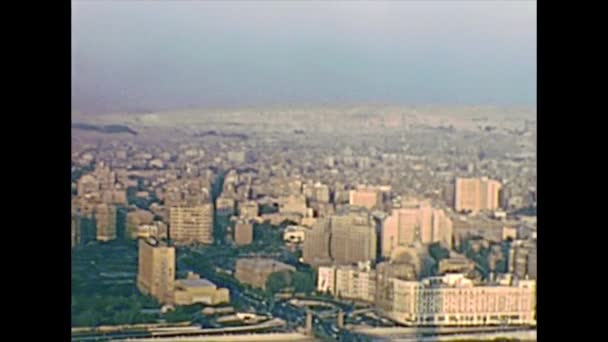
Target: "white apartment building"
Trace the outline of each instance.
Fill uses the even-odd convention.
[[[497,325],[509,324],[516,325],[535,325],[536,286],[534,280],[504,281],[495,285],[474,286],[472,282],[461,274],[450,274],[440,277],[431,277],[418,281],[392,280],[394,297],[392,311],[387,314],[394,320],[405,325],[452,326]]]

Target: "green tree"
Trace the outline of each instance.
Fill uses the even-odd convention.
[[[282,272],[273,272],[268,278],[266,282],[266,291],[270,293],[270,294],[274,294],[279,292],[283,289],[291,286],[292,282],[292,277],[291,272],[280,271]]]
[[[315,288],[313,275],[306,272],[298,271],[293,274],[293,285],[296,292],[301,292],[308,293],[313,292]]]
[[[438,243],[437,242],[430,245],[429,246],[429,253],[433,259],[437,262],[441,261],[440,260],[449,258],[449,250],[443,247]]]

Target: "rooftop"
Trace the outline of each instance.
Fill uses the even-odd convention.
[[[215,284],[205,279],[180,279],[178,280],[183,286],[188,287],[215,287]]]

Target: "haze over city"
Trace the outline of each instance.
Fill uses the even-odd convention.
[[[168,110],[180,108],[282,105],[365,104],[466,104],[536,106],[536,3],[532,1],[399,1],[392,2],[270,1],[151,1],[73,1],[72,20],[72,73],[73,111],[85,113]]]
[[[72,341],[176,341],[377,341],[536,340],[537,218],[536,3],[532,1],[325,1],[321,2],[287,1],[77,1],[73,2],[71,182]]]

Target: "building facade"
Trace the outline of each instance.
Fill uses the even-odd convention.
[[[216,305],[230,302],[229,290],[225,288],[217,288],[217,286],[211,282],[205,279],[201,279],[199,275],[190,272],[186,279],[179,279],[175,281],[174,302],[177,305],[190,305],[198,303],[209,305]]]
[[[359,189],[350,191],[349,196],[349,203],[350,205],[363,207],[369,209],[375,208],[381,204],[381,194],[379,190],[375,189]]]
[[[209,244],[213,244],[213,205],[209,203],[193,206],[179,206],[170,208],[170,213],[169,217],[170,221],[169,229],[170,237],[176,244],[183,245],[196,243]]]
[[[138,255],[138,265],[137,286],[140,291],[157,299],[160,303],[167,304],[172,304],[174,301],[175,275],[175,248],[167,245],[165,243],[154,240],[150,240],[140,239],[138,243],[139,248]]]
[[[117,221],[117,208],[113,205],[103,203],[95,206],[94,212],[94,216],[96,225],[96,236],[97,240],[102,241],[108,241],[116,239],[117,235],[116,225]]]
[[[426,244],[437,242],[441,243],[445,248],[452,248],[453,229],[453,225],[451,220],[442,209],[433,208],[428,202],[415,202],[393,210],[390,215],[386,218],[382,224],[381,245],[381,252],[382,256],[388,257],[395,248],[399,246],[407,246],[412,244],[416,241]]]
[[[343,265],[341,266],[321,266],[318,271],[317,290],[321,292],[328,293],[338,298],[358,300],[369,302],[374,302],[376,295],[376,271],[362,265]]]
[[[347,215],[336,215],[331,217],[331,231],[330,254],[334,262],[340,264],[348,264],[367,261],[373,261],[376,259],[377,247],[377,234],[375,225],[370,215],[366,214],[351,214]]]
[[[303,256],[304,262],[311,264],[322,264],[326,263],[347,264],[376,260],[377,254],[377,234],[374,220],[370,214],[366,212],[349,212],[351,213],[333,215],[326,219],[318,220],[314,227],[310,230],[306,232],[306,239],[304,243]]]
[[[253,241],[253,225],[245,220],[236,220],[234,228],[234,241],[237,246],[242,246],[251,244]]]
[[[239,205],[238,206],[239,216],[245,219],[255,219],[259,214],[259,204],[254,201],[242,201],[237,204]]]
[[[396,279],[392,281],[394,297],[394,303],[389,315],[393,320],[405,325],[430,326],[464,326],[487,325],[501,325],[505,324],[522,325],[535,324],[535,280],[522,280],[514,282],[505,282],[493,285],[476,286],[462,274],[451,274],[440,277],[425,278],[421,281],[409,281]]]
[[[497,210],[500,206],[500,192],[502,185],[499,181],[489,179],[485,177],[480,178],[457,178],[455,182],[455,196],[454,207],[456,211],[467,211],[478,212],[482,210]]]

